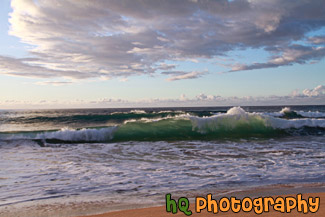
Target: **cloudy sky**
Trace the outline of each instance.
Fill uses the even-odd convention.
[[[147,106],[187,106],[310,104],[325,104],[325,0],[160,0],[0,0],[0,108],[114,107]]]

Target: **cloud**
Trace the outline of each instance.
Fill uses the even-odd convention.
[[[45,81],[41,82],[37,82],[34,84],[41,85],[47,85],[60,86],[64,85],[73,84],[73,82],[63,81]]]
[[[31,59],[25,60],[1,56],[0,73],[4,74],[44,78],[59,78],[66,77],[75,79],[128,77],[135,75],[149,75],[158,74],[162,71],[173,70],[177,71],[177,66],[165,64],[166,62],[183,60],[196,62],[200,59],[207,59],[227,56],[230,51],[250,49],[263,49],[273,56],[268,62],[249,65],[237,65],[230,71],[248,70],[283,66],[297,63],[304,64],[312,60],[318,60],[324,57],[324,47],[319,47],[322,43],[324,35],[313,38],[307,38],[308,34],[325,26],[324,0],[318,0],[283,1],[277,0],[238,0],[232,1],[222,0],[218,1],[210,0],[166,0],[157,2],[150,0],[84,0],[76,1],[68,0],[64,1],[52,0],[11,0],[13,11],[10,16],[10,34],[19,38],[30,47],[29,52]],[[198,72],[189,71],[182,75],[175,75],[168,80],[188,79],[200,77]],[[298,47],[292,45],[299,42],[311,43],[307,46]],[[295,56],[291,51],[299,52]]]
[[[310,43],[317,44],[325,44],[325,35],[323,36],[319,36],[311,37],[308,39]]]
[[[165,71],[167,72],[162,72],[162,74],[169,75],[171,75],[171,77],[167,78],[167,81],[172,81],[188,79],[193,79],[201,77],[204,74],[206,74],[206,72],[195,71],[191,72],[177,71]]]
[[[221,99],[221,97],[219,96],[211,95],[207,95],[202,93],[200,94],[195,97],[197,99],[195,100],[202,101],[212,101]]]
[[[188,99],[185,94],[181,94],[179,100],[182,101],[186,101]]]
[[[42,78],[64,77],[69,78],[80,79],[85,78],[96,77],[96,73],[92,74],[93,73],[88,73],[70,70],[71,71],[66,71],[60,70],[50,69],[40,65],[34,64],[29,64],[29,62],[38,61],[38,59],[28,58],[24,58],[18,59],[10,57],[0,56],[0,73],[1,73],[14,76],[22,76]]]
[[[45,100],[31,101],[25,100],[21,101],[17,100],[6,100],[0,101],[0,104],[3,109],[10,108],[56,108],[91,108],[124,107],[158,107],[185,106],[189,107],[198,106],[250,106],[283,105],[318,105],[325,102],[325,85],[319,85],[314,88],[301,91],[295,90],[290,94],[282,96],[273,95],[267,96],[250,96],[238,97],[234,96],[226,97],[212,94],[208,95],[204,93],[199,94],[193,97],[188,97],[184,94],[181,94],[179,98],[155,98],[132,100],[117,98],[113,98],[107,97],[98,99],[90,100],[74,99],[76,100]]]
[[[288,47],[275,49],[275,51],[281,53],[281,55],[276,55],[272,56],[270,60],[268,62],[264,63],[256,63],[249,65],[244,65],[240,64],[233,66],[233,68],[228,72],[241,71],[258,69],[269,68],[274,68],[282,66],[291,65],[295,63],[302,64],[309,63],[307,62],[313,63],[318,60],[322,59],[325,55],[325,47],[313,47],[297,45],[296,45]]]
[[[128,80],[128,78],[122,78],[118,81],[123,82],[127,82]]]
[[[313,89],[307,89],[303,90],[303,95],[310,97],[312,97],[325,96],[325,87],[324,85],[320,85],[318,86]]]

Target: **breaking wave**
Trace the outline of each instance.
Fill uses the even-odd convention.
[[[172,116],[168,110],[169,115],[157,118],[142,117],[141,119],[131,119],[115,126],[78,129],[74,129],[64,128],[60,130],[51,131],[13,132],[0,133],[0,141],[23,140],[32,140],[40,142],[65,142],[69,143],[86,142],[107,142],[130,141],[160,141],[197,140],[208,140],[228,138],[273,137],[296,135],[325,135],[325,119],[321,118],[324,113],[316,112],[298,112],[292,111],[288,108],[282,109],[277,116],[264,113],[250,113],[239,107],[233,107],[225,113],[220,113],[210,116],[201,117],[188,114],[174,114]],[[307,118],[303,117],[310,116]]]
[[[289,108],[290,107],[284,107],[280,112],[268,113],[263,113],[266,115],[288,119],[305,118],[325,118],[325,113],[317,111],[316,112],[308,111],[309,112],[301,111],[294,111]]]

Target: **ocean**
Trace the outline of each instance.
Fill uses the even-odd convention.
[[[263,107],[216,107],[170,108],[104,109],[21,110],[0,110],[0,208],[18,204],[43,201],[55,198],[64,201],[73,198],[108,201],[113,204],[118,204],[126,201],[130,204],[154,203],[163,200],[166,193],[189,194],[196,192],[207,192],[219,189],[223,191],[273,185],[320,183],[325,183],[325,106],[265,106]]]

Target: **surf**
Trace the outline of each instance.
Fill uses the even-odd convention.
[[[44,131],[4,132],[0,133],[0,141],[23,140],[32,140],[42,144],[47,142],[54,143],[110,142],[133,141],[171,141],[194,140],[209,140],[251,138],[266,138],[303,135],[325,135],[325,119],[321,118],[306,118],[297,116],[298,112],[294,112],[287,108],[282,109],[277,116],[264,113],[252,112],[248,112],[240,107],[232,107],[225,113],[219,113],[209,116],[197,116],[189,113],[181,112],[174,112],[166,111],[164,116],[142,116],[139,118],[126,119],[123,123],[109,126],[102,126],[87,128],[81,128],[73,129],[65,127],[58,130]],[[136,114],[143,115],[148,114],[143,111],[130,112]],[[156,112],[155,115],[162,113]]]

